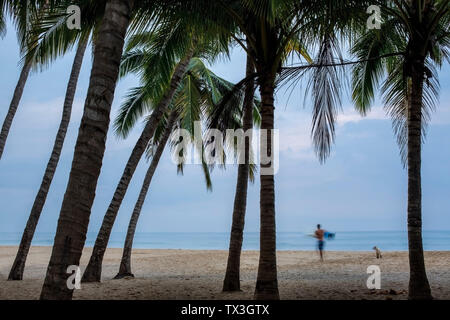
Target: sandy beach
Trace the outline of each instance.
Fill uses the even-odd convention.
[[[135,277],[118,280],[111,279],[117,274],[122,249],[108,249],[103,264],[103,275],[101,283],[83,284],[80,290],[75,291],[73,299],[251,299],[254,291],[259,253],[255,251],[245,251],[242,256],[241,269],[241,292],[233,293],[222,293],[221,289],[227,257],[227,251],[185,250],[167,250],[139,249],[133,251],[132,267]],[[325,263],[318,263],[317,253],[310,251],[278,251],[278,278],[281,299],[406,299],[406,291],[408,284],[408,252],[384,252],[383,259],[377,260],[372,252],[326,252]],[[51,252],[51,247],[33,247],[30,252],[26,267],[23,281],[7,281],[7,276],[18,247],[0,247],[0,299],[38,299]],[[434,251],[425,253],[427,272],[435,299],[450,299],[450,274],[447,269],[450,264],[450,252]],[[378,265],[381,270],[381,290],[370,290],[365,286],[368,276],[366,272],[368,265]],[[81,271],[87,263],[92,249],[86,247],[81,260]]]

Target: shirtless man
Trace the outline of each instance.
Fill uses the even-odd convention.
[[[325,230],[321,229],[321,225],[319,223],[317,226],[317,229],[314,234],[318,241],[318,247],[320,255],[320,260],[323,261],[323,256],[324,242],[324,238]]]

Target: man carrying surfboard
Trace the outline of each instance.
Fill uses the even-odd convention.
[[[317,229],[314,234],[315,238],[318,240],[318,248],[320,255],[320,259],[323,263],[323,258],[324,240],[325,230],[321,229],[321,225],[319,223],[317,226]]]

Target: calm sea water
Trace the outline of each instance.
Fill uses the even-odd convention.
[[[228,249],[229,239],[229,233],[137,233],[134,242],[134,248],[175,249]],[[335,239],[326,242],[326,249],[340,251],[348,250],[357,251],[370,251],[375,244],[383,251],[392,251],[407,250],[407,233],[394,231],[372,231],[370,232],[337,232]],[[277,235],[277,250],[315,250],[315,239],[304,233],[280,232]],[[450,231],[423,231],[424,250],[440,250],[445,251],[450,250]],[[259,232],[246,232],[244,236],[243,250],[259,250]],[[0,232],[0,245],[19,245],[21,237],[21,233]],[[37,233],[34,238],[33,245],[38,246],[52,246],[54,233]],[[109,242],[109,247],[122,248],[126,233],[113,233]],[[89,233],[86,242],[86,246],[90,247],[94,245],[96,233]]]

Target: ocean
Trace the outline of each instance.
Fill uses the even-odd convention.
[[[156,232],[148,233],[141,232],[135,234],[134,248],[149,249],[180,249],[227,250],[229,243],[229,233],[215,233],[211,232],[197,233]],[[334,251],[370,251],[374,245],[384,251],[407,251],[407,231],[370,231],[368,232],[336,232],[335,239],[327,241],[324,249]],[[315,250],[316,240],[305,233],[295,232],[278,232],[277,237],[277,250]],[[424,231],[423,236],[424,249],[432,251],[450,251],[450,231]],[[244,235],[243,250],[259,250],[259,232],[246,232]],[[22,234],[17,232],[0,232],[0,245],[19,245]],[[36,233],[32,245],[37,246],[52,246],[54,233]],[[122,248],[126,233],[112,233],[109,243],[109,247],[116,248]],[[91,248],[94,244],[96,233],[88,233],[86,246]]]

